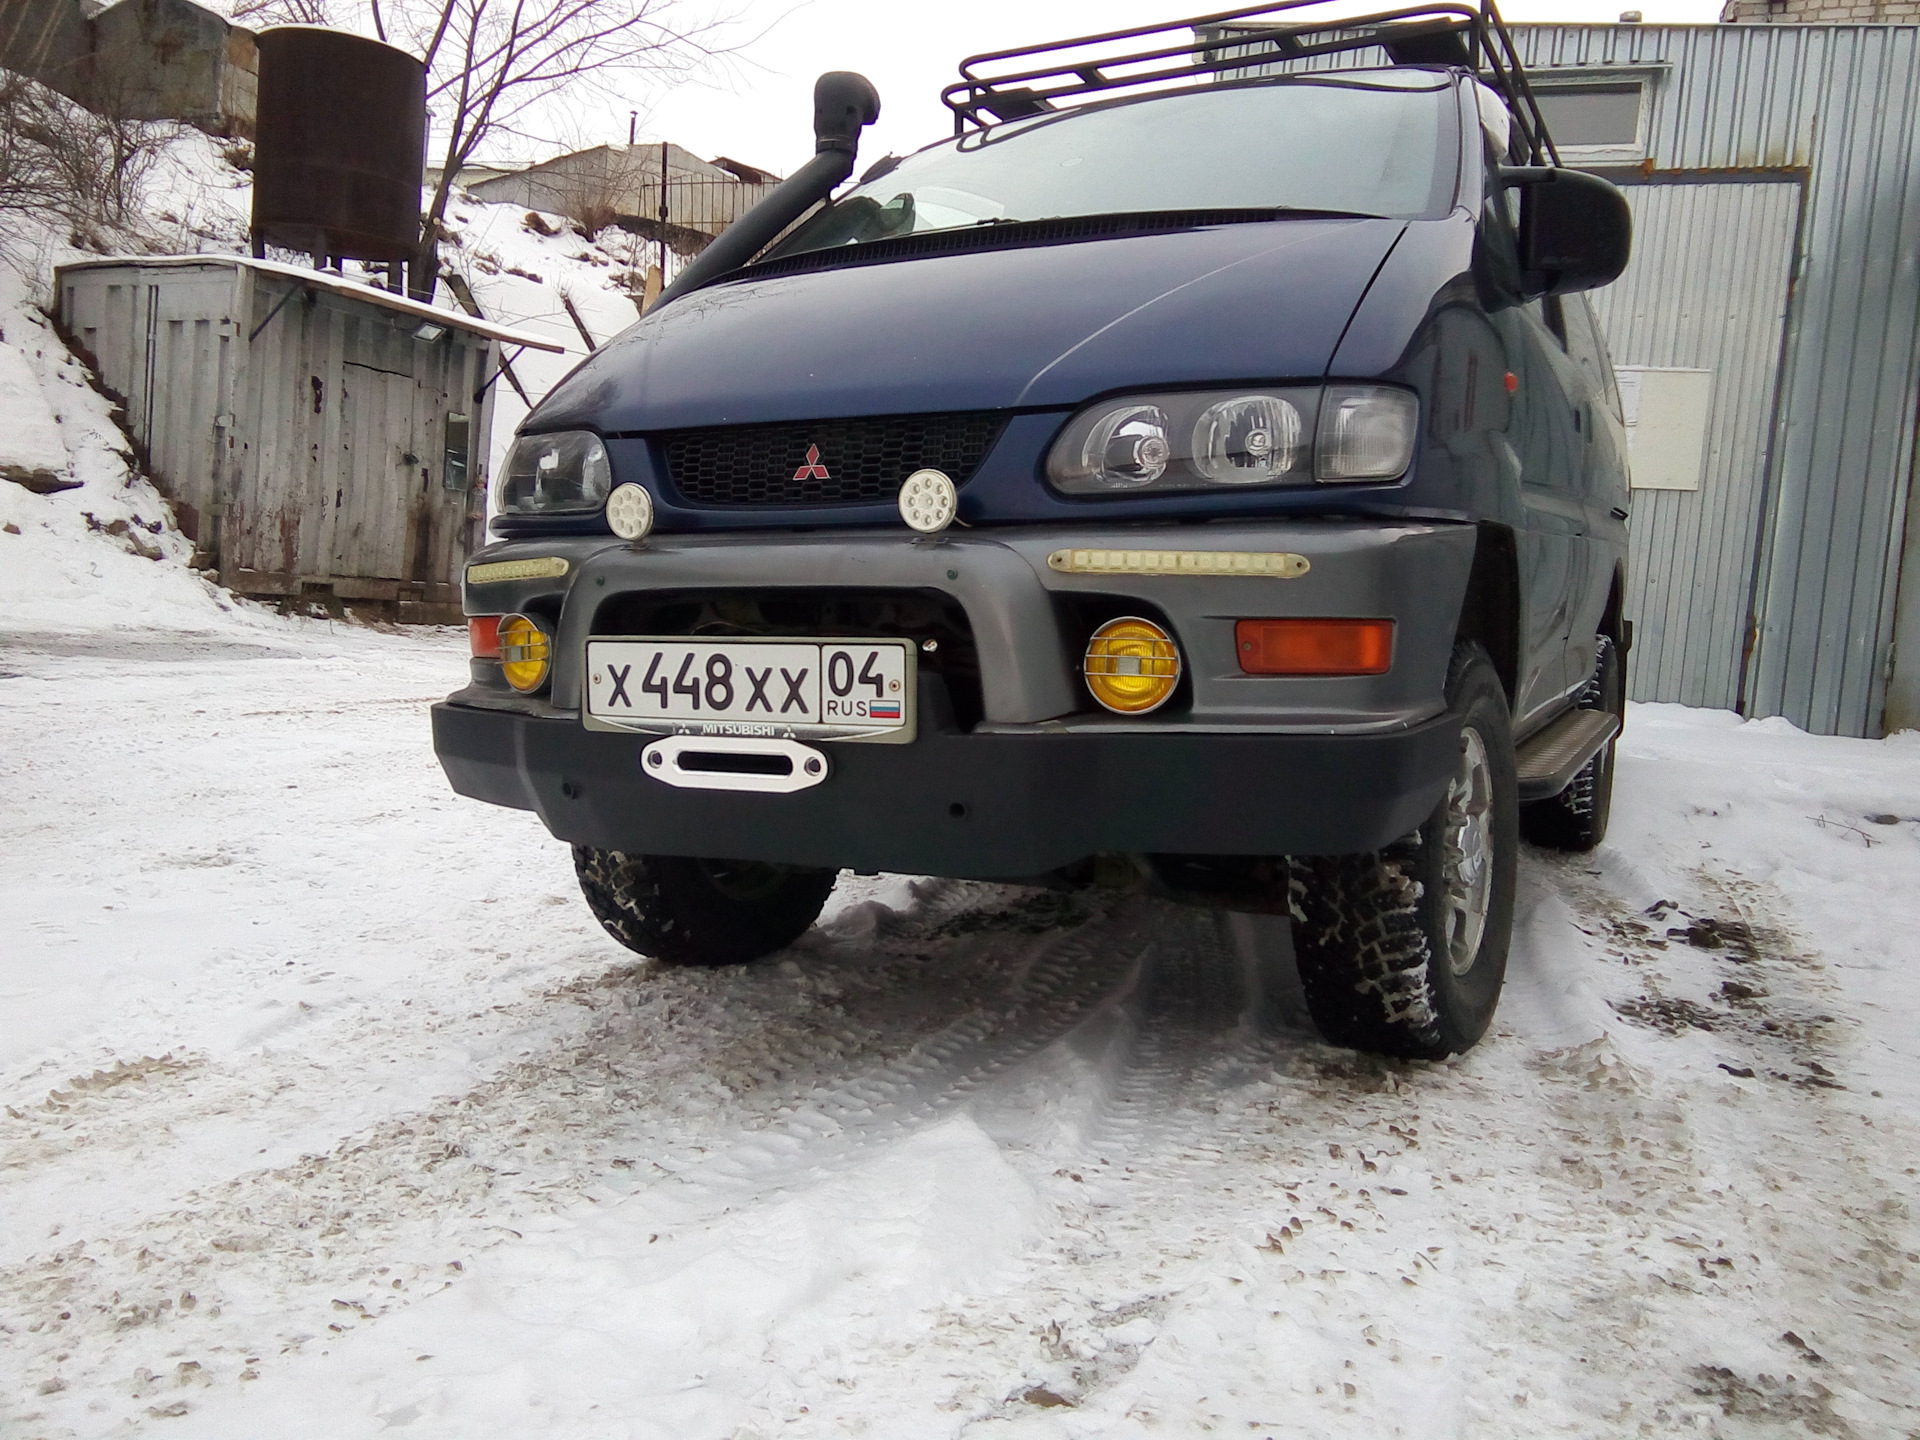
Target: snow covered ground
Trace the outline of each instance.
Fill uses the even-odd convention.
[[[1326,1048],[1303,1028],[1283,930],[1126,897],[1079,901],[979,885],[847,876],[825,923],[786,956],[745,970],[668,970],[623,952],[597,930],[537,820],[453,798],[431,758],[425,709],[464,669],[457,634],[387,634],[237,611],[145,629],[42,631],[0,590],[0,907],[0,1432],[8,1435],[991,1436],[1911,1435],[1920,1432],[1914,1112],[1920,1101],[1920,743],[1813,739],[1778,723],[1647,706],[1630,717],[1612,842],[1590,859],[1529,854],[1511,984],[1492,1036],[1452,1064],[1383,1064]]]

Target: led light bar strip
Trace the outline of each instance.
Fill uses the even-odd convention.
[[[466,572],[467,584],[480,584],[529,579],[558,578],[567,574],[570,568],[569,560],[561,557],[538,558],[488,563],[470,566]]]
[[[1054,571],[1073,574],[1160,576],[1243,576],[1290,579],[1305,575],[1312,566],[1305,556],[1287,552],[1198,551],[1061,549],[1048,555],[1048,566]]]

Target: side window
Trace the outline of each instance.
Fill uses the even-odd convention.
[[[1618,419],[1622,419],[1622,405],[1603,339],[1584,295],[1576,295],[1565,298],[1563,306],[1566,327],[1565,338],[1570,356]]]

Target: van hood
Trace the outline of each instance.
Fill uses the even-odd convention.
[[[1353,312],[1406,222],[1387,219],[1296,219],[944,255],[722,282],[670,303],[599,350],[556,387],[525,423],[528,431],[583,427],[610,433],[788,420],[964,410],[1073,407],[1100,393],[1145,386],[1315,379],[1322,376]]]

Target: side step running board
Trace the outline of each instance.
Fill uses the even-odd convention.
[[[1583,767],[1620,731],[1620,720],[1608,711],[1577,709],[1565,713],[1519,746],[1516,757],[1518,798],[1524,802],[1550,798],[1563,792]]]

